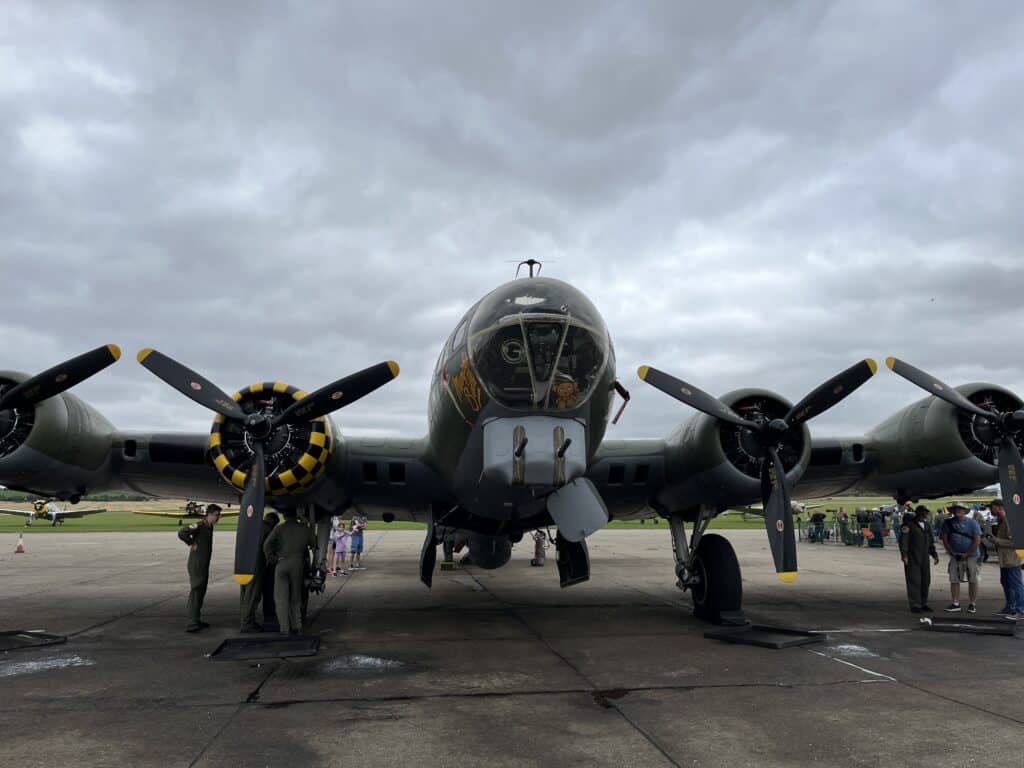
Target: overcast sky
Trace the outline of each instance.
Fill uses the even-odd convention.
[[[508,3],[192,3],[4,3],[0,7],[0,367],[34,372],[101,343],[121,344],[125,358],[76,390],[120,427],[206,431],[210,415],[145,372],[133,357],[148,345],[186,362],[231,392],[256,380],[282,379],[308,390],[379,360],[394,358],[403,366],[399,380],[335,417],[344,432],[419,436],[425,432],[428,382],[440,345],[469,304],[514,275],[515,261],[532,257],[545,262],[544,273],[583,288],[604,315],[616,345],[620,376],[634,399],[611,437],[662,436],[692,412],[637,380],[636,365],[650,363],[717,394],[742,386],[766,386],[794,399],[860,357],[898,355],[953,384],[987,379],[1024,394],[1021,291],[1024,286],[1024,46],[1024,10],[1019,3]],[[811,425],[814,434],[859,434],[918,397],[918,391],[884,368],[861,391]]]

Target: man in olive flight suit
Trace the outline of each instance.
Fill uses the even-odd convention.
[[[247,584],[240,586],[240,593],[241,633],[250,633],[263,631],[263,627],[257,623],[255,618],[256,610],[264,596],[264,576],[266,569],[266,560],[262,547],[267,537],[276,525],[279,518],[275,513],[271,512],[264,516],[260,537],[260,547],[258,551],[254,578]]]
[[[912,613],[932,613],[933,609],[927,603],[930,584],[930,572],[929,555],[935,564],[939,563],[927,507],[920,505],[915,510],[914,518],[902,522],[900,542],[901,559],[904,565],[907,594]]]
[[[276,563],[275,587],[274,594],[281,634],[298,635],[301,628],[301,612],[307,549],[317,550],[317,539],[315,531],[297,520],[296,509],[286,509],[283,513],[285,520],[269,534],[263,544],[263,551],[268,563]]]
[[[212,551],[212,542],[213,530],[220,517],[221,507],[215,503],[206,506],[204,518],[200,522],[179,529],[178,537],[190,547],[187,565],[190,586],[190,590],[187,608],[189,621],[185,631],[193,634],[210,626],[201,620],[201,610],[207,589]]]

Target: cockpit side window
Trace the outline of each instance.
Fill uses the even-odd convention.
[[[468,316],[461,321],[461,322],[454,332],[452,342],[452,350],[457,349],[465,342],[469,323]]]

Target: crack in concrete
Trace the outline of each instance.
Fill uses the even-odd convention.
[[[68,713],[112,703],[119,705],[103,708],[114,710],[133,710],[141,706],[157,710],[171,706],[182,709],[223,708],[251,703],[264,708],[275,709],[304,704],[315,705],[353,703],[363,705],[373,705],[379,703],[412,702],[442,700],[463,700],[529,697],[554,697],[568,695],[587,695],[593,698],[600,697],[610,703],[624,698],[630,694],[659,693],[679,693],[742,689],[774,689],[793,690],[826,688],[888,681],[835,680],[824,682],[787,683],[783,682],[747,682],[737,683],[653,685],[606,689],[594,686],[553,689],[538,689],[411,694],[397,694],[368,698],[364,696],[347,696],[295,698],[276,701],[234,701],[181,703],[173,699],[146,699],[135,702],[116,697],[91,698],[80,706],[62,707],[51,702],[44,703],[48,713]],[[15,707],[10,712],[31,712],[33,706]]]
[[[607,708],[612,709],[628,724],[655,750],[664,757],[667,762],[677,768],[682,768],[658,741],[620,708],[609,701],[608,697],[601,694],[601,689],[584,673],[565,656],[552,646],[542,634],[538,631],[510,605],[504,601],[477,578],[472,571],[467,571],[468,575],[481,586],[482,590],[506,610],[511,617],[523,625],[546,648],[590,687],[589,692],[599,706],[603,706],[602,701],[607,704]]]

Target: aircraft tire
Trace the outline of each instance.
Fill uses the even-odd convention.
[[[740,611],[742,604],[742,581],[739,563],[732,546],[725,537],[715,534],[705,534],[699,542],[694,558],[694,568],[701,582],[691,588],[695,616],[713,623],[720,623],[722,613]]]

